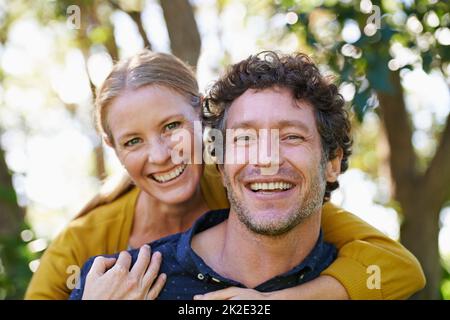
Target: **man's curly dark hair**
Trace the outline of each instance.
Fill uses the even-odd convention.
[[[225,74],[213,84],[205,101],[202,116],[205,125],[220,130],[224,133],[227,111],[232,103],[236,99],[249,89],[260,90],[273,87],[283,87],[291,89],[295,99],[300,99],[310,102],[314,108],[316,123],[321,139],[323,153],[327,160],[335,159],[338,150],[342,150],[341,173],[348,169],[348,158],[351,153],[352,140],[350,131],[351,127],[348,114],[344,107],[344,100],[337,87],[322,76],[318,68],[307,55],[301,53],[289,55],[280,54],[270,51],[263,51],[231,66]],[[324,201],[329,200],[332,191],[338,188],[339,184],[337,181],[333,183],[327,182]]]

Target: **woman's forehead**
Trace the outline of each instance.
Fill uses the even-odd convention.
[[[189,103],[186,97],[175,91],[167,89],[163,87],[148,86],[137,89],[124,92],[112,102],[109,108],[107,116],[108,125],[112,131],[121,128],[129,126],[141,125],[149,127],[153,125],[157,125],[166,119],[181,117],[191,120],[197,119],[195,109]]]

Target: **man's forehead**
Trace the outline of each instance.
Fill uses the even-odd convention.
[[[312,105],[307,100],[295,99],[291,89],[280,87],[272,87],[270,88],[258,90],[254,89],[249,89],[246,91],[231,104],[227,117],[227,128],[263,127],[266,126],[270,127],[291,126],[314,126],[315,124]]]

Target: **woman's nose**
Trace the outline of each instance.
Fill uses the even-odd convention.
[[[154,141],[149,145],[148,152],[148,161],[155,164],[163,164],[167,162],[170,157],[171,151],[170,153],[170,148],[162,141]]]

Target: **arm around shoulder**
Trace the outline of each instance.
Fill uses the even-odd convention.
[[[326,204],[323,211],[322,224],[325,240],[335,245],[338,250],[338,258],[321,274],[334,277],[344,286],[351,299],[405,299],[425,287],[425,277],[419,262],[404,246],[388,237],[378,230],[354,215],[331,204]]]

